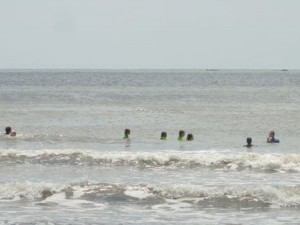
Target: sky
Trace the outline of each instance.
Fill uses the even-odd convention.
[[[174,69],[300,69],[300,0],[294,0],[25,0],[0,0],[0,69]]]

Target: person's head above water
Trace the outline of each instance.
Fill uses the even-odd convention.
[[[186,140],[189,141],[193,141],[194,139],[193,134],[189,133],[187,136]]]
[[[14,130],[13,130],[10,132],[10,136],[13,137],[17,136],[16,135],[16,131]]]
[[[130,129],[125,129],[124,132],[124,139],[129,138],[130,133]]]
[[[184,137],[185,133],[185,131],[181,130],[179,132],[179,137]]]
[[[10,134],[12,129],[11,130],[11,126],[10,128],[9,126],[5,128],[5,129],[6,134],[5,132],[6,135]]]
[[[248,148],[253,146],[252,143],[252,138],[251,137],[247,137],[246,141],[247,143],[247,145],[242,146],[244,147],[248,147]]]
[[[250,137],[249,136],[246,140],[248,145],[251,145],[252,143],[252,138]]]
[[[163,140],[167,140],[167,133],[165,132],[161,132],[161,138],[159,139]]]
[[[270,143],[279,143],[280,142],[278,138],[277,140],[275,137],[275,132],[274,131],[270,131],[269,133],[269,137],[267,138],[267,142]]]

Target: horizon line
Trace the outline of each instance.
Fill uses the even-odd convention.
[[[300,70],[300,68],[295,69],[283,68],[263,68],[265,69],[258,68],[254,69],[244,68],[245,69],[239,68],[221,68],[223,69],[215,68],[0,68],[0,70],[200,70],[209,71],[234,70],[270,70],[283,71],[296,70]]]

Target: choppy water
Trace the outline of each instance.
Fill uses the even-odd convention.
[[[0,75],[0,124],[3,130],[8,124],[17,130],[17,138],[0,137],[0,223],[5,224],[261,224],[300,224],[300,156],[299,152],[300,122],[300,71],[248,71],[223,70],[219,71],[191,70],[187,71],[147,71],[77,70],[73,71],[55,70],[40,71],[32,70],[1,70]],[[176,139],[180,128],[194,135],[195,141],[178,143]],[[267,144],[266,140],[269,130],[274,130],[281,144]],[[242,148],[248,136],[252,137],[255,147],[248,149]],[[131,141],[122,140],[124,128],[131,128]],[[168,131],[168,141],[159,141],[161,131]]]

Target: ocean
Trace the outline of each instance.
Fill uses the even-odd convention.
[[[273,224],[300,224],[300,70],[0,70],[0,77],[0,188],[0,224]],[[177,142],[179,129],[194,135],[194,141]],[[281,140],[279,144],[265,143],[271,129],[275,131],[275,137]],[[17,131],[17,137],[6,137],[4,133],[5,126],[10,126]],[[123,140],[125,128],[131,129],[130,140]],[[250,136],[254,145],[251,149],[243,147]],[[161,131],[168,132],[168,141],[160,140]]]

